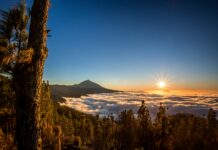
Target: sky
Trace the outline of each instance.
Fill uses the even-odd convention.
[[[47,45],[49,52],[44,71],[44,79],[49,80],[51,84],[66,84],[71,85],[89,79],[102,85],[109,88],[125,90],[143,90],[156,88],[156,81],[165,79],[170,89],[204,89],[211,90],[218,89],[218,0],[64,0],[51,0],[51,7],[49,13],[48,28],[51,29],[51,37],[48,38]],[[13,6],[19,0],[0,0],[0,9],[7,9]],[[27,0],[27,6],[31,8],[32,0]]]

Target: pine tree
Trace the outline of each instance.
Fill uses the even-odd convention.
[[[17,6],[7,11],[1,10],[0,31],[0,72],[2,73],[6,73],[12,76],[17,62],[23,59],[20,55],[21,50],[25,50],[27,48],[27,44],[28,34],[26,30],[29,19],[29,17],[27,14],[26,9],[26,5],[24,0],[21,1],[21,2],[16,5]]]
[[[218,144],[218,138],[216,137],[218,134],[218,132],[213,132],[218,130],[218,123],[216,119],[216,113],[211,107],[208,112],[207,119],[207,131],[208,147],[210,147],[210,149],[215,150],[217,148]]]
[[[139,127],[138,132],[140,148],[141,146],[145,149],[152,149],[153,147],[153,130],[151,119],[148,108],[146,106],[143,100],[140,109],[139,107],[138,114]]]
[[[167,140],[169,139],[167,139],[169,132],[169,121],[166,113],[166,109],[160,102],[159,111],[158,113],[157,113],[154,125],[155,129],[155,138],[157,149],[161,149],[162,150],[167,149],[167,145],[168,141]]]
[[[134,117],[133,111],[131,110],[126,111],[126,110],[122,112],[121,112],[118,119],[119,126],[118,133],[118,149],[124,149],[122,150],[128,149],[130,150],[135,149],[136,145],[136,121]]]

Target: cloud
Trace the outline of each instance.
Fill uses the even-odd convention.
[[[104,115],[113,114],[117,114],[122,111],[126,109],[132,109],[136,113],[140,106],[142,100],[144,100],[149,110],[152,117],[156,116],[160,103],[164,104],[167,108],[167,114],[186,113],[191,113],[199,116],[203,116],[207,114],[209,108],[213,108],[218,114],[218,97],[214,96],[171,96],[173,95],[166,96],[155,94],[140,93],[130,92],[120,92],[116,93],[109,93],[95,94],[91,94],[87,96],[83,96],[79,98],[63,97],[67,101],[61,104],[75,109],[83,112],[95,115],[95,114]]]

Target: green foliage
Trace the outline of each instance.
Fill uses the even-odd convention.
[[[26,13],[26,6],[24,1],[22,1],[16,5],[17,6],[12,8],[7,11],[4,10],[0,10],[1,17],[0,24],[0,72],[12,74],[14,68],[17,61],[20,57],[19,55],[21,50],[25,50],[27,47],[28,34],[26,29],[28,24],[29,18],[27,14]]]
[[[41,107],[41,118],[42,126],[51,125],[54,123],[53,120],[53,107],[51,97],[49,85],[48,81],[46,84],[43,80],[42,88],[42,92]]]
[[[0,77],[0,149],[14,149],[15,147],[14,139],[15,123],[15,112],[14,108],[15,102],[15,95],[13,91],[10,87],[11,82],[8,78],[1,76]]]
[[[0,76],[2,79],[0,81],[0,110],[2,110],[2,111],[7,109],[9,113],[9,111],[14,111],[14,109],[10,107],[14,106],[15,100],[15,94],[13,90],[11,89],[10,84],[11,86],[11,82],[8,78],[1,76]]]

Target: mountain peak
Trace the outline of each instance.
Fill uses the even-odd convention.
[[[62,85],[50,85],[53,98],[56,99],[59,97],[79,97],[83,95],[89,94],[104,93],[108,93],[117,92],[117,91],[105,88],[94,82],[89,80],[86,80],[78,84],[68,86]]]
[[[90,88],[94,89],[99,88],[103,88],[103,87],[96,83],[89,80],[86,80],[74,86],[81,88]]]
[[[93,82],[92,81],[88,79],[88,80],[83,81],[79,84],[84,83],[95,83]]]

